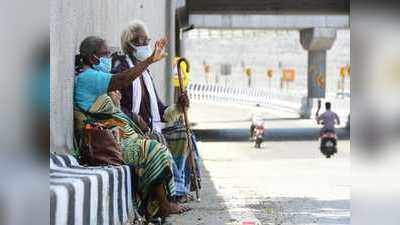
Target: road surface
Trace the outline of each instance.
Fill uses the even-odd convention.
[[[217,141],[199,141],[200,153],[202,160],[202,180],[201,203],[193,202],[189,204],[194,209],[184,214],[170,217],[167,221],[172,224],[187,225],[198,224],[211,225],[229,224],[236,225],[248,221],[260,224],[350,224],[350,142],[347,138],[339,141],[338,154],[328,160],[319,152],[317,140],[295,140],[285,141],[284,139],[270,140],[264,143],[261,149],[255,149],[250,141],[231,141],[222,139]],[[252,109],[242,107],[212,106],[193,104],[191,115],[197,129],[202,130],[208,127],[218,128],[245,129],[250,123],[245,118]],[[318,128],[312,121],[296,120],[295,116],[279,114],[266,110],[266,118],[269,122],[270,128],[286,128],[290,134],[290,129],[310,128]],[[214,112],[218,112],[216,118],[204,115]]]

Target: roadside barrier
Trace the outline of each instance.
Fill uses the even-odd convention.
[[[261,106],[265,105],[283,108],[297,112],[301,106],[301,99],[305,94],[305,93],[293,91],[290,92],[277,90],[271,91],[267,88],[248,88],[226,87],[219,85],[212,84],[190,83],[188,87],[188,93],[191,101],[204,102],[208,102],[220,104],[229,104],[252,105],[258,104]]]
[[[62,155],[51,153],[50,158],[50,225],[126,225],[131,223],[135,218],[136,212],[133,205],[133,192],[131,170],[129,166],[117,166],[87,167],[81,166],[73,156],[69,155]]]
[[[188,93],[191,101],[198,102],[218,104],[253,105],[259,104],[261,106],[266,106],[277,109],[300,113],[302,107],[302,103],[307,94],[306,90],[302,91],[294,90],[286,90],[274,89],[270,90],[268,87],[264,88],[251,88],[245,87],[241,88],[235,87],[226,87],[221,85],[200,83],[190,83],[188,87]],[[343,97],[338,95],[335,93],[328,93],[327,98],[333,103],[338,114],[347,116],[349,112],[350,96]]]

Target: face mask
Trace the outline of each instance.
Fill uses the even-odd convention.
[[[133,57],[140,61],[143,61],[152,55],[153,52],[149,45],[143,46],[136,46],[130,45],[136,50],[133,53]]]
[[[101,71],[106,73],[110,73],[112,64],[111,62],[111,58],[105,57],[103,57],[99,58],[95,56],[99,61],[99,63],[95,65],[93,65],[93,68],[96,70]]]

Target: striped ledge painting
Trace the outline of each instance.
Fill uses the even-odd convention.
[[[126,225],[132,223],[136,217],[137,213],[133,204],[133,178],[131,174],[132,169],[128,166],[113,166],[91,167],[85,167],[79,164],[77,160],[71,155],[65,155],[50,153],[50,225]]]

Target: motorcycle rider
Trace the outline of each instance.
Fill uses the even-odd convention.
[[[335,133],[335,123],[338,125],[340,125],[340,120],[338,116],[335,112],[331,111],[331,104],[330,102],[326,102],[325,105],[326,111],[322,114],[316,118],[318,125],[322,120],[323,127],[321,128],[320,135],[328,131],[331,131]]]
[[[251,123],[252,121],[250,128],[250,140],[253,140],[254,138],[254,131],[256,126],[261,124],[264,125],[264,121],[263,112],[260,108],[260,104],[256,104],[256,108],[257,107],[255,111],[251,113]]]

